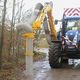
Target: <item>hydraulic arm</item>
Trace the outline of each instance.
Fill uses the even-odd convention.
[[[48,17],[47,16],[48,19],[49,26],[50,28],[50,32],[51,36],[54,36],[51,38],[55,38],[51,40],[57,40],[56,30],[55,29],[52,15],[52,8],[50,4],[47,4],[46,7],[45,5],[41,11],[39,11],[40,13],[40,17],[39,15],[38,19],[35,19],[37,20],[33,22],[33,31],[38,30],[40,30],[42,23],[43,25],[44,19],[47,15]]]

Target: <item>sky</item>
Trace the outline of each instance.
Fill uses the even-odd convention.
[[[47,2],[52,1],[53,3],[53,16],[56,20],[57,17],[57,19],[61,19],[62,17],[64,7],[65,8],[69,8],[80,7],[80,0],[25,0],[26,7],[27,9],[34,6],[35,4],[39,2],[43,3],[49,1]]]
[[[34,7],[36,4],[37,3],[43,3],[44,4],[46,2],[52,1],[53,3],[53,15],[54,19],[61,19],[63,14],[63,9],[65,8],[69,8],[80,7],[80,0],[23,0],[24,2],[25,7],[24,10],[25,11],[29,9]],[[13,0],[12,2],[12,0],[8,0],[8,2],[10,2],[9,4],[6,4],[10,6],[10,4],[11,3],[11,7],[12,5]],[[11,10],[10,9],[9,14],[11,14],[12,8],[10,8]],[[18,1],[22,1],[20,0],[15,0]]]
[[[24,0],[24,6],[25,4],[24,11],[24,12],[29,9],[34,7],[37,3],[40,3],[45,4],[43,3],[52,1],[53,3],[53,16],[54,20],[57,19],[59,20],[62,19],[63,13],[63,9],[66,8],[73,8],[80,7],[80,0]],[[12,2],[14,1],[10,0],[7,1],[9,2],[10,1],[10,3],[6,5],[8,5],[8,7],[9,7],[11,3],[11,9],[10,7],[8,11],[8,13],[11,15],[12,10]],[[58,27],[55,29],[59,30],[59,28]],[[15,0],[18,1],[22,1],[20,0]],[[59,25],[61,24],[57,25],[58,26],[61,26]],[[11,17],[10,15],[10,19]]]
[[[76,8],[80,7],[80,0],[25,0],[26,8],[27,9],[31,8],[32,7],[37,3],[39,2],[43,3],[49,1],[47,2],[52,1],[53,3],[53,16],[54,20],[57,19],[59,20],[62,19],[63,14],[64,10],[64,8]],[[60,26],[61,24],[59,22],[59,24],[55,26],[57,32],[58,30],[59,32]]]

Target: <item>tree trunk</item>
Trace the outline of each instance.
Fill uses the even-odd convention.
[[[19,32],[17,30],[17,39],[16,43],[17,47],[16,54],[18,59],[19,49],[19,42],[20,44],[19,40],[20,36],[19,38]],[[19,15],[18,22],[19,24],[21,20],[21,16],[22,8],[23,0],[21,2],[21,3],[19,11]]]
[[[6,8],[7,0],[4,0],[4,7],[2,19],[2,26],[1,35],[0,48],[0,71],[2,67],[2,56],[3,44],[4,36],[4,32],[5,20],[6,12]]]
[[[15,8],[15,0],[13,0],[13,4],[12,15],[12,19],[11,26],[10,39],[10,43],[8,51],[8,61],[10,61],[9,58],[11,50],[12,47],[13,51],[13,55],[14,53],[14,40],[12,40],[12,35],[14,31],[14,20]],[[13,42],[13,47],[12,45]]]

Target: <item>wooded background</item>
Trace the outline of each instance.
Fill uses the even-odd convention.
[[[0,71],[3,67],[4,66],[8,65],[9,62],[10,65],[14,65],[19,63],[19,58],[22,58],[19,56],[24,56],[26,46],[25,48],[25,38],[21,36],[17,30],[16,29],[16,24],[22,22],[28,22],[30,18],[31,14],[32,16],[33,8],[29,9],[25,9],[26,4],[25,4],[24,0],[0,0]],[[37,41],[40,39],[45,37],[43,29],[42,31],[40,31],[36,31],[36,36],[34,40],[34,46],[36,46],[36,47],[40,45],[41,43]],[[41,32],[41,37],[40,35],[39,37],[40,33]],[[42,40],[42,41],[46,42],[43,40]]]

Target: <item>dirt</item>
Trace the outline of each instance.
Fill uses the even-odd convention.
[[[34,63],[34,69],[33,73],[34,71],[33,78],[34,79],[27,79],[29,78],[25,76],[23,72],[21,73],[20,74],[17,79],[18,80],[80,80],[80,68],[76,69],[73,69],[73,67],[65,64],[60,68],[58,69],[51,69],[49,65],[48,59],[48,55],[47,57],[39,61]],[[26,72],[26,74],[27,74],[27,73]]]

